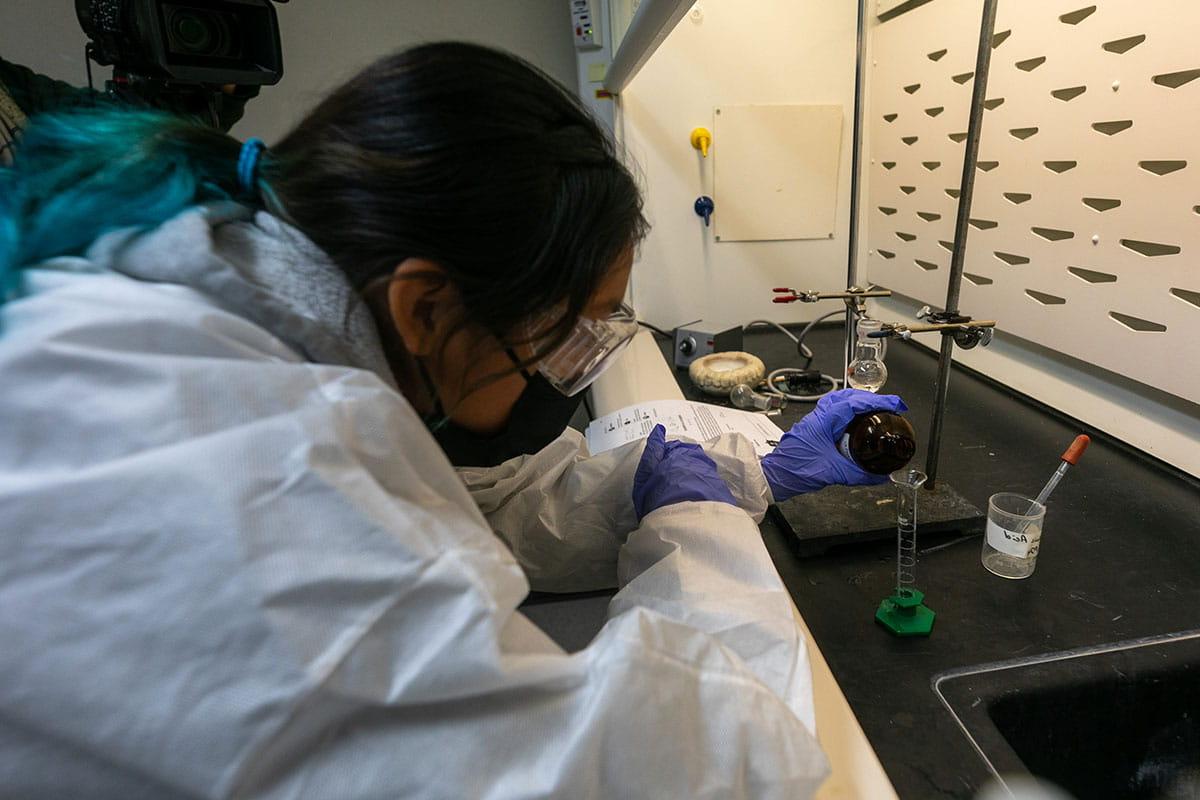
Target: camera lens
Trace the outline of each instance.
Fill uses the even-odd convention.
[[[205,52],[210,48],[215,37],[213,28],[192,14],[179,13],[173,21],[175,35],[180,44],[189,51],[196,52]]]
[[[236,40],[225,14],[202,9],[175,6],[169,8],[169,17],[167,21],[168,38],[172,50],[178,53],[194,56],[219,57],[237,57]]]

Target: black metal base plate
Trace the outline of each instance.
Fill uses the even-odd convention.
[[[881,540],[896,537],[896,488],[889,484],[866,487],[831,486],[814,493],[802,495],[770,508],[775,520],[785,533],[790,533],[797,555],[804,557],[821,555],[834,546]],[[985,524],[985,515],[945,482],[939,482],[935,490],[918,489],[917,501],[918,535],[955,533],[965,535],[982,532]]]

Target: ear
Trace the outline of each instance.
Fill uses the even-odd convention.
[[[439,329],[450,315],[457,312],[457,294],[447,280],[443,269],[434,262],[419,258],[407,258],[396,267],[388,287],[388,310],[393,324],[408,352],[415,356],[428,356],[437,344]]]

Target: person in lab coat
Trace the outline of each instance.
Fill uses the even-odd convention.
[[[4,439],[0,462],[0,798],[810,797],[828,772],[815,735],[809,668],[792,606],[755,528],[769,501],[834,482],[869,482],[833,445],[855,412],[903,406],[898,399],[846,391],[822,402],[761,465],[740,436],[704,446],[667,441],[659,428],[644,442],[590,458],[575,432],[497,467],[456,473],[435,436],[448,428],[494,437],[535,380],[565,394],[585,387],[629,335],[632,313],[622,305],[634,247],[645,229],[637,188],[609,141],[572,96],[526,63],[480,46],[436,43],[384,58],[332,93],[272,149],[156,112],[96,109],[32,119],[0,181],[0,377]],[[586,650],[567,655],[516,609],[532,586],[564,590],[619,584],[607,624]]]

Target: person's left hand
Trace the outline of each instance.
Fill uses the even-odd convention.
[[[868,473],[838,450],[837,443],[852,420],[858,415],[878,411],[902,413],[909,409],[896,395],[879,395],[855,389],[845,389],[829,394],[818,401],[816,408],[798,422],[784,435],[776,449],[762,459],[761,466],[775,501],[782,502],[797,495],[818,490],[829,485],[873,485],[887,482],[888,476]]]
[[[719,476],[715,462],[697,444],[665,440],[665,427],[657,424],[648,437],[643,454],[635,473],[633,483],[633,503],[639,521],[654,510],[665,506],[688,501],[716,501],[736,505],[736,501],[724,480]]]

